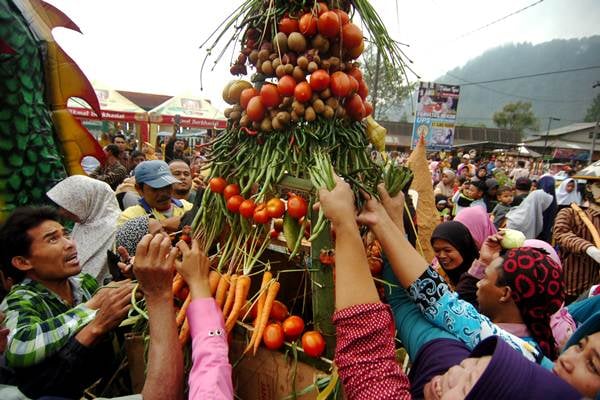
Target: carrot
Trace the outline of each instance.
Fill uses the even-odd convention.
[[[185,281],[182,276],[178,273],[174,276],[172,290],[173,296],[176,296],[179,292],[185,285]]]
[[[246,275],[241,275],[237,281],[236,288],[235,297],[231,311],[226,321],[225,326],[226,331],[229,332],[232,330],[239,316],[247,297],[250,287],[251,279]]]
[[[188,295],[185,300],[176,317],[176,322],[177,326],[180,326],[186,319],[186,312],[188,307],[191,302],[191,294],[188,294]]]
[[[230,284],[223,309],[223,316],[226,320],[229,314],[233,305],[235,295],[237,280],[238,282],[238,276],[237,274],[233,274],[230,279]]]
[[[211,296],[214,296],[216,292],[220,279],[221,275],[217,272],[215,270],[211,270],[209,274],[209,285]]]
[[[259,321],[255,328],[258,332],[257,335],[257,339],[254,343],[253,354],[255,355],[262,340],[263,334],[269,319],[270,314],[273,304],[278,293],[280,288],[280,283],[274,280],[268,288],[266,297],[263,308],[258,315]]]
[[[215,299],[218,306],[222,309],[225,301],[225,297],[230,283],[230,274],[229,272],[227,273],[222,275],[216,290]]]
[[[245,350],[244,349],[244,354],[253,348],[254,343],[257,340],[259,316],[261,315],[261,311],[265,303],[267,286],[272,278],[272,273],[269,271],[265,271],[263,275],[261,286],[259,292],[259,297],[256,305],[257,311],[257,317],[254,322],[255,326],[253,333],[249,342]]]
[[[179,341],[182,347],[186,344],[189,339],[190,335],[190,329],[189,325],[188,320],[186,317],[179,333]]]

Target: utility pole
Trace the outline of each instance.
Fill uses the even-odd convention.
[[[587,162],[592,163],[593,159],[593,155],[595,150],[596,138],[598,134],[598,130],[600,122],[600,117],[597,117],[597,119],[593,132],[591,150],[589,154],[589,158]],[[592,86],[592,88],[596,88],[600,86],[600,81],[596,81]]]
[[[545,137],[543,154],[542,155],[542,162],[544,162],[544,159],[546,155],[547,145],[550,127],[552,121],[560,121],[560,118],[552,117],[553,116],[549,117],[548,118],[548,124],[546,133]]]

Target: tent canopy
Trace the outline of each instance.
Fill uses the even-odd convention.
[[[174,125],[176,115],[180,115],[180,125],[183,127],[191,127],[213,129],[213,128],[224,129],[226,126],[226,120],[222,113],[208,101],[190,96],[182,95],[184,96],[176,96],[168,100],[148,112],[150,123],[165,125]]]
[[[115,90],[99,83],[93,82],[92,84],[100,105],[102,115],[98,116],[92,111],[90,106],[80,99],[74,98],[70,98],[68,102],[68,108],[72,115],[79,118],[86,119],[94,119],[114,121],[139,122],[147,122],[147,115],[144,109],[141,108],[126,98]]]

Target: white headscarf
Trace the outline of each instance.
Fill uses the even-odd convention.
[[[577,189],[577,184],[573,178],[569,178],[562,181],[556,193],[557,203],[559,205],[565,205],[569,206],[572,203],[581,204],[581,197]],[[573,182],[576,186],[572,192],[567,192],[566,187],[569,182]]]
[[[513,208],[506,214],[507,224],[507,228],[521,231],[527,239],[535,239],[542,231],[544,222],[543,219],[543,212],[553,203],[553,196],[540,189],[532,192],[525,198],[519,206]]]
[[[116,224],[120,211],[114,192],[109,185],[101,181],[81,175],[75,175],[66,178],[48,191],[47,196],[58,205],[77,216],[80,221],[73,226],[72,237],[76,244],[80,263],[82,267],[82,271],[91,275],[101,283],[108,274],[107,255],[107,250],[112,249],[115,238]]]

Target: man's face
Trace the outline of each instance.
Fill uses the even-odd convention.
[[[595,204],[596,203],[600,204],[600,182],[597,181],[590,185],[590,189],[592,193]]]
[[[174,144],[174,150],[179,151],[183,151],[185,147],[185,142],[182,140],[176,140]]]
[[[52,220],[46,220],[36,227],[30,229],[26,232],[32,240],[28,257],[22,257],[27,261],[27,265],[24,271],[29,273],[33,279],[43,281],[59,281],[78,274],[82,271],[77,254],[77,250],[74,241],[72,241],[61,224]]]
[[[143,155],[139,155],[130,160],[132,164],[132,169],[134,168],[139,164],[144,161],[145,161],[145,156]]]
[[[173,185],[174,190],[179,191],[190,191],[192,184],[191,170],[189,166],[184,162],[180,161],[175,161],[177,162],[172,162],[169,166],[172,175],[181,182]]]
[[[126,141],[122,138],[120,137],[118,137],[114,139],[114,144],[115,144],[119,147],[120,151],[125,151],[127,146],[127,145]]]
[[[172,195],[173,185],[169,185],[161,188],[155,189],[146,184],[142,188],[140,191],[140,194],[148,204],[152,208],[156,209],[160,211],[164,211],[169,209],[171,205],[171,199]]]

